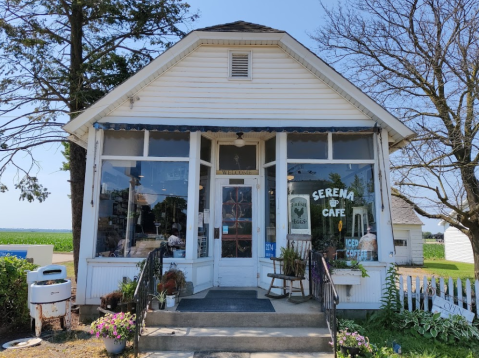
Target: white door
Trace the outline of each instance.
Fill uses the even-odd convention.
[[[215,227],[214,254],[215,259],[214,270],[215,286],[230,287],[257,287],[258,283],[257,272],[257,239],[258,235],[257,208],[257,179],[216,179]]]
[[[395,262],[400,265],[411,264],[412,258],[410,252],[410,230],[395,230],[394,233],[395,257]]]

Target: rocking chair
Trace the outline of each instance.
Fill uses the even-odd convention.
[[[267,276],[272,278],[270,286],[266,296],[270,298],[283,298],[288,296],[289,301],[294,302],[291,296],[293,292],[301,292],[302,296],[302,303],[312,297],[306,297],[304,293],[304,289],[302,281],[306,278],[304,276],[306,265],[307,265],[311,248],[311,235],[301,234],[287,234],[287,247],[292,248],[299,254],[300,258],[295,261],[295,269],[293,274],[284,272],[284,267],[283,258],[270,257],[273,262],[273,273],[268,273]],[[271,293],[272,288],[282,289],[283,294],[278,295]],[[279,279],[283,281],[282,286],[275,286],[274,283],[275,279]],[[294,287],[293,283],[299,280],[299,287]],[[288,288],[285,281],[289,281],[289,286]],[[278,261],[278,267],[276,264]]]

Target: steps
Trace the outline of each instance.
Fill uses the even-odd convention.
[[[141,352],[164,351],[186,351],[233,352],[318,352],[333,353],[329,344],[331,338],[324,319],[324,314],[320,312],[296,313],[213,313],[209,312],[201,313],[166,311],[149,311],[146,318],[146,328],[140,338],[139,347]]]

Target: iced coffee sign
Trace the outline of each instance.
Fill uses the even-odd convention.
[[[320,199],[328,199],[325,201],[329,204],[329,208],[324,208],[322,211],[322,215],[326,217],[346,217],[345,209],[337,207],[341,198],[352,201],[354,200],[354,192],[345,189],[333,188],[328,188],[326,189],[321,189],[313,192],[312,195],[313,199],[316,201]]]

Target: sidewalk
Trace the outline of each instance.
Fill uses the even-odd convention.
[[[73,253],[65,253],[57,254],[53,253],[52,262],[52,264],[56,264],[60,263],[73,261]]]

